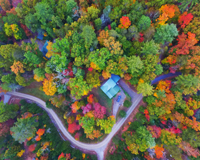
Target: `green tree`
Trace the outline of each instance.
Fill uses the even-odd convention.
[[[124,118],[125,116],[126,118],[126,112],[123,110],[122,109],[119,113],[120,117]]]
[[[1,81],[4,83],[13,84],[11,83],[16,83],[15,78],[15,74],[11,73],[11,74],[4,75],[1,77]]]
[[[55,52],[60,53],[62,53],[60,54],[65,53],[66,53],[67,56],[70,52],[70,48],[69,43],[67,38],[64,38],[60,40],[58,39],[57,38],[55,43],[53,43],[52,47],[54,52],[57,53]]]
[[[50,5],[50,4],[44,1],[36,3],[36,5],[34,7],[36,12],[34,14],[41,23],[42,25],[46,26],[48,21],[52,20],[53,14],[54,14],[53,10]]]
[[[61,55],[57,54],[53,54],[53,55],[49,61],[47,61],[45,69],[45,71],[49,70],[51,72],[57,72],[59,73],[66,69],[69,63],[69,59],[67,59],[67,54],[66,52],[62,52]]]
[[[87,50],[93,45],[91,44],[94,44],[96,40],[97,43],[97,40],[95,32],[93,28],[92,27],[92,26],[87,25],[83,27],[83,32],[81,34],[82,38],[83,36],[85,41],[85,46]]]
[[[26,87],[24,86],[29,86],[31,82],[30,78],[29,80],[28,80],[24,78],[24,77],[19,74],[17,74],[15,79],[17,83],[21,86]]]
[[[24,119],[19,119],[18,117],[17,121],[14,126],[10,129],[13,133],[12,136],[14,139],[20,143],[26,142],[25,141],[26,139],[31,137],[35,136],[36,131],[37,131],[36,127],[38,126],[38,122],[36,120],[37,117],[35,116],[36,117],[31,117]]]
[[[86,75],[86,82],[92,87],[98,88],[96,87],[100,86],[100,78],[99,80],[100,74],[94,70],[92,72],[88,72]]]
[[[61,28],[63,25],[62,19],[58,16],[52,16],[52,20],[51,23],[54,29],[55,28],[57,27],[57,26]]]
[[[100,10],[92,6],[88,7],[87,10],[88,12],[87,13],[92,20],[96,19],[97,17],[98,19],[98,15],[100,12]]]
[[[34,74],[38,76],[38,77],[42,77],[45,78],[45,72],[44,68],[37,68],[33,70]]]
[[[95,18],[94,24],[95,22],[95,27],[97,30],[101,29],[102,22],[100,18],[96,19]]]
[[[156,43],[160,43],[164,44],[165,42],[169,42],[171,43],[178,34],[178,31],[175,24],[165,24],[167,25],[162,25],[158,28],[156,30],[154,37],[154,39]]]
[[[156,75],[159,75],[163,73],[163,68],[161,64],[157,64],[155,67],[156,71],[155,72]]]
[[[111,54],[107,48],[101,48],[100,50],[98,49],[94,51],[90,52],[89,57],[88,55],[88,59],[91,63],[92,61],[96,66],[96,68],[100,68],[98,69],[103,70],[106,66],[106,61],[108,61],[108,60],[111,56]]]
[[[143,70],[144,65],[143,64],[143,63],[140,58],[139,56],[130,56],[132,57],[128,57],[127,60],[128,71],[133,75],[138,74],[136,75],[140,75],[142,70]]]
[[[185,141],[189,143],[190,143],[191,146],[195,148],[200,147],[200,136],[199,132],[197,132],[190,128],[183,130],[183,132],[181,136],[183,141]]]
[[[19,106],[15,104],[4,104],[2,100],[0,103],[0,123],[4,122],[10,119],[14,119],[12,118],[16,117],[17,113],[18,109],[19,111]]]
[[[137,128],[135,134],[131,134],[127,132],[125,134],[125,142],[128,147],[129,145],[129,150],[134,154],[138,154],[138,151],[143,152],[145,152],[150,146],[150,148],[155,146],[156,145],[155,141],[155,137],[154,139],[148,130],[147,130],[145,126],[139,126],[141,127]]]
[[[143,96],[148,96],[153,94],[153,86],[149,85],[151,84],[145,83],[141,83],[137,86],[137,90],[140,95],[141,92]]]
[[[84,133],[87,134],[91,134],[95,128],[95,122],[94,117],[91,118],[87,116],[83,116],[79,121],[79,125],[83,126],[81,127],[84,128]]]
[[[20,57],[23,56],[23,52],[24,53],[21,48],[16,42],[15,44],[11,44],[3,45],[0,46],[0,68],[4,68],[3,67],[7,70],[9,70],[13,63],[15,59],[19,59],[16,57]]]
[[[34,52],[28,51],[24,54],[25,59],[23,61],[24,63],[30,66],[34,66],[35,67],[43,61],[42,54],[39,50],[38,54],[36,54],[32,53]]]
[[[144,47],[142,47],[142,49],[141,53],[143,53],[145,55],[151,54],[154,55],[160,54],[159,49],[160,51],[160,45],[155,43],[154,40],[152,40],[150,41],[148,43],[148,40],[145,44],[144,42]]]
[[[111,117],[107,117],[107,119],[97,119],[96,125],[101,127],[101,130],[104,130],[105,134],[109,134],[112,130],[112,128],[116,121],[114,116],[109,116]]]
[[[71,57],[75,58],[76,57],[83,55],[85,53],[85,49],[84,46],[81,45],[77,43],[73,44],[73,47],[71,49]]]
[[[6,16],[3,16],[3,21],[4,23],[8,23],[8,25],[15,24],[16,24],[20,21],[19,20],[18,16],[10,13],[7,13]]]
[[[26,15],[25,18],[25,24],[33,33],[37,31],[38,28],[39,30],[40,25],[39,21],[37,19],[36,15],[30,13]]]
[[[71,94],[73,97],[74,95],[76,99],[80,99],[83,96],[88,94],[91,89],[94,88],[87,84],[87,82],[85,80],[84,81],[82,76],[78,76],[80,77],[70,78],[69,83],[68,82],[70,89],[71,87]]]
[[[195,94],[197,93],[197,89],[200,89],[200,80],[199,78],[194,76],[190,74],[186,75],[180,75],[177,77],[176,78],[177,82],[176,83],[178,89],[182,90],[182,93],[186,95],[189,94]]]
[[[139,31],[144,31],[148,29],[150,27],[151,23],[151,19],[147,16],[142,15],[142,16],[139,21],[138,23],[138,27]]]

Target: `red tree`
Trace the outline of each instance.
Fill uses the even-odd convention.
[[[181,28],[185,28],[186,26],[187,25],[188,25],[193,18],[193,16],[190,12],[189,14],[186,12],[184,12],[179,18],[178,22],[181,26]]]
[[[94,114],[95,118],[102,119],[103,119],[105,114],[106,114],[106,108],[105,107],[100,105],[99,103],[96,103],[94,104],[95,108],[94,106],[95,109]]]
[[[68,124],[68,131],[73,134],[76,130],[80,130],[81,126],[76,124],[76,122],[75,122],[71,124]]]

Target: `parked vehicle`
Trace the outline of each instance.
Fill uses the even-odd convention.
[[[121,95],[119,95],[117,99],[117,102],[119,102],[121,98]]]

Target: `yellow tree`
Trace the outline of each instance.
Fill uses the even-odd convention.
[[[52,96],[56,93],[57,89],[55,83],[53,81],[53,77],[48,78],[50,79],[44,79],[43,84],[43,91],[44,91],[46,95]]]
[[[25,72],[23,68],[23,64],[19,61],[15,62],[17,61],[14,61],[13,65],[10,67],[12,72],[13,72],[17,75],[19,73],[24,73]]]

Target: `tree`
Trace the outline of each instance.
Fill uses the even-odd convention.
[[[64,54],[69,55],[70,51],[69,43],[67,38],[64,38],[60,40],[58,39],[57,38],[54,44],[53,42],[52,49],[55,53],[62,53],[60,54],[66,53]]]
[[[190,1],[186,0],[179,0],[177,1],[181,3],[179,6],[179,7],[182,12],[185,11],[188,6],[189,6],[189,10],[190,9],[194,6],[200,2],[197,0],[188,0]]]
[[[172,42],[177,35],[178,35],[178,31],[175,24],[168,24],[164,25],[161,25],[158,29],[157,27],[156,32],[154,36],[154,39],[156,43],[160,43],[164,44],[166,42]]]
[[[19,60],[22,55],[23,57],[23,52],[20,46],[16,43],[12,44],[2,45],[0,47],[0,68],[4,68],[3,67],[7,70],[9,70],[13,63],[15,59],[18,60]],[[19,59],[17,58],[18,56],[19,58]]]
[[[53,81],[53,77],[48,78],[50,79],[44,79],[43,84],[43,90],[47,96],[48,95],[53,96],[57,91],[57,89],[55,83]]]
[[[95,109],[94,114],[95,118],[102,119],[103,119],[105,114],[106,114],[106,108],[105,107],[100,105],[99,103],[95,103],[94,106]]]
[[[200,80],[199,78],[194,76],[190,74],[188,75],[180,75],[177,77],[176,78],[177,82],[176,83],[178,88],[182,90],[184,92],[182,93],[186,95],[189,94],[195,94],[197,93],[197,89],[200,89]]]
[[[181,143],[182,139],[180,137],[175,134],[163,129],[161,132],[161,142],[165,145],[169,145],[167,146],[173,145],[177,145]]]
[[[104,43],[104,40],[109,38],[109,34],[107,29],[107,31],[103,30],[99,33],[99,37],[97,37],[98,40],[101,45],[105,44]]]
[[[144,126],[140,126],[136,131],[135,134],[131,134],[130,132],[125,132],[125,142],[128,147],[127,147],[129,151],[131,151],[132,154],[136,154],[136,155],[140,153],[137,151],[144,152],[150,147],[154,147],[156,145],[155,142],[155,138],[153,138],[149,131]]]
[[[132,57],[128,57],[127,61],[128,71],[133,75],[138,74],[136,75],[140,75],[142,70],[143,70],[143,63],[140,58],[139,56],[130,56]]]
[[[34,14],[29,13],[29,15],[28,13],[25,17],[25,24],[33,33],[37,31],[37,30],[40,26],[40,24],[38,20],[37,21],[37,16]]]
[[[173,0],[149,0],[147,3],[148,7],[154,7],[159,8],[163,5],[165,4],[169,4],[173,3]]]
[[[87,25],[83,27],[83,32],[81,34],[82,37],[84,37],[85,44],[85,48],[88,50],[92,45],[92,44],[96,43],[97,40],[96,35],[93,28],[92,27],[92,26]]]
[[[126,112],[123,110],[122,109],[119,113],[120,117],[122,118],[126,117]]]
[[[148,40],[145,44],[144,42],[144,47],[142,47],[142,49],[141,53],[145,54],[146,55],[150,54],[155,55],[156,55],[160,54],[159,49],[160,51],[160,45],[155,43],[154,40],[149,41],[148,43]]]
[[[95,27],[97,30],[101,29],[102,22],[100,18],[98,18],[94,20],[95,26]]]
[[[120,18],[120,23],[119,28],[127,28],[125,29],[129,28],[130,24],[131,26],[131,20],[130,22],[129,17],[125,16],[122,16],[122,18]]]
[[[10,127],[14,124],[14,120],[11,119],[3,123],[0,123],[0,136],[3,137],[7,135],[10,130]]]
[[[37,68],[33,70],[34,74],[38,77],[42,78],[43,80],[45,77],[45,72],[44,68]]]
[[[94,51],[90,52],[89,57],[88,55],[88,60],[91,62],[90,65],[93,69],[99,70],[103,70],[106,66],[106,62],[111,56],[111,54],[107,48],[101,48],[100,50],[98,49]]]
[[[0,5],[4,11],[10,10],[11,6],[10,2],[7,0],[0,0]]]
[[[86,115],[82,117],[79,121],[79,125],[81,125],[84,130],[84,132],[86,135],[92,133],[94,129],[95,125],[95,122],[94,117],[91,118]]]
[[[160,14],[159,18],[156,19],[157,22],[158,20],[158,24],[163,25],[167,22],[165,21],[167,21],[175,16],[177,13],[175,13],[175,5],[173,5],[165,4],[164,6],[163,4],[159,10],[161,14]]]
[[[73,134],[75,131],[80,130],[80,128],[81,126],[76,124],[76,122],[72,122],[74,123],[68,124],[68,131]]]
[[[112,128],[116,121],[114,116],[109,116],[111,117],[107,117],[107,119],[97,119],[97,124],[96,122],[97,126],[100,126],[101,130],[104,130],[105,134],[109,134],[112,130]]]
[[[191,21],[193,18],[193,17],[192,13],[190,13],[184,12],[179,18],[178,22],[181,26],[181,28],[185,28]]]
[[[46,26],[48,21],[50,21],[52,19],[53,13],[54,13],[52,8],[49,3],[42,1],[44,2],[40,2],[36,3],[36,5],[34,7],[36,12],[33,14],[37,17],[38,21],[40,21],[42,25]]]
[[[155,150],[156,158],[161,159],[159,158],[163,158],[163,156],[164,148],[161,146],[156,145],[155,148]]]
[[[123,51],[121,47],[122,47],[122,44],[118,41],[116,42],[114,37],[109,37],[108,39],[104,39],[104,45],[110,52],[110,53],[116,57],[118,57],[118,56],[123,54]]]
[[[99,17],[98,16],[98,15],[100,12],[101,11],[93,6],[91,6],[87,8],[87,13],[89,17],[93,20]]]
[[[4,83],[12,84],[17,82],[15,80],[15,75],[12,73],[10,74],[4,75],[1,77],[1,81]]]
[[[71,92],[72,96],[75,96],[75,98],[79,99],[83,96],[88,94],[88,93],[92,88],[92,86],[87,84],[87,82],[83,80],[83,77],[82,76],[78,76],[80,77],[70,78],[69,83],[69,87],[71,88]]]
[[[24,87],[30,85],[31,81],[30,79],[28,80],[24,78],[24,77],[19,74],[17,74],[15,78],[16,82],[20,85]]]
[[[86,82],[92,87],[98,88],[96,87],[100,86],[100,78],[99,80],[100,74],[94,70],[92,72],[88,72],[86,75]]]
[[[148,29],[150,27],[151,23],[151,19],[147,16],[142,15],[142,16],[139,21],[138,24],[138,30],[140,31],[144,31]]]
[[[27,53],[26,51],[24,55],[25,59],[23,61],[24,63],[30,66],[34,66],[35,67],[43,61],[42,57],[42,53],[40,51],[37,53],[38,52],[34,53],[31,51],[27,51]]]
[[[187,142],[194,148],[198,148],[200,145],[200,138],[199,140],[200,136],[199,133],[190,128],[186,128],[188,129],[183,130],[183,132],[181,136],[183,141]]]
[[[26,139],[30,137],[33,137],[35,134],[37,130],[36,129],[37,125],[38,127],[38,122],[36,120],[37,117],[31,117],[24,119],[19,119],[18,117],[17,121],[14,126],[10,129],[13,133],[12,136],[14,139],[20,143],[26,142],[25,141]]]
[[[180,148],[185,152],[186,152],[188,156],[192,156],[196,158],[200,156],[200,154],[198,149],[194,149],[189,143],[183,141],[179,144],[179,148]]]
[[[16,62],[15,60],[13,64],[11,67],[10,66],[12,73],[13,71],[16,75],[20,73],[24,73],[25,72],[24,69],[23,64],[19,61]]]
[[[7,104],[4,104],[2,100],[0,103],[0,123],[7,121],[7,120],[15,118],[17,114],[18,109],[19,111],[19,106],[15,104],[9,104],[11,105]]]
[[[137,87],[137,89],[138,93],[142,93],[143,96],[147,96],[148,94],[148,96],[153,94],[153,86],[149,85],[151,84],[145,83],[140,83]]]

